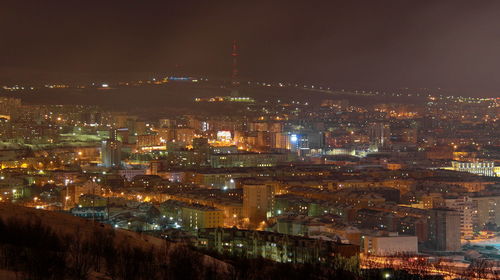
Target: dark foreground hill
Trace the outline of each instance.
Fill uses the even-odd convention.
[[[161,239],[150,236],[123,230],[116,230],[107,225],[85,220],[62,213],[52,212],[17,206],[10,204],[0,203],[0,279],[206,279],[209,273],[212,277],[224,278],[228,271],[228,265],[213,258],[194,251],[184,245],[171,243]]]

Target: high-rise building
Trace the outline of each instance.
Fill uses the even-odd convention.
[[[500,196],[478,196],[471,198],[473,202],[474,208],[477,212],[476,217],[476,225],[478,230],[482,230],[487,224],[493,224],[500,225]]]
[[[195,129],[195,131],[197,131],[201,130],[202,126],[202,122],[199,120],[197,116],[193,115],[185,115],[184,118],[187,126],[191,128]]]
[[[206,165],[208,160],[208,158],[210,151],[210,146],[207,138],[194,138],[193,141],[193,147],[194,157],[197,164],[201,166],[202,165]]]
[[[122,143],[116,139],[116,131],[112,131],[110,138],[102,142],[101,151],[101,159],[104,166],[108,168],[119,168],[121,165],[121,151]]]
[[[273,134],[274,138],[272,139],[272,143],[271,147],[277,149],[290,150],[292,147],[290,134],[285,132],[280,132],[282,133],[275,133]]]
[[[445,203],[444,199],[441,193],[429,193],[431,194],[423,195],[422,198],[423,207],[426,209],[441,208],[446,206]]]
[[[21,99],[15,98],[11,98],[4,97],[0,98],[0,115],[8,116],[8,117],[13,119],[17,116],[12,116],[21,111],[20,109],[21,107]]]
[[[142,147],[160,146],[162,144],[161,139],[162,138],[158,135],[141,135],[137,136],[137,147],[141,148]]]
[[[175,120],[171,119],[159,119],[159,127],[162,128],[170,128],[174,126],[175,124]]]
[[[470,198],[466,196],[461,197],[445,198],[445,205],[449,208],[457,211],[460,215],[461,238],[466,240],[473,239],[473,228],[475,213],[475,208],[473,202]]]
[[[390,128],[389,124],[381,123],[373,123],[369,126],[368,130],[368,134],[370,139],[370,144],[374,147],[383,147],[389,144],[391,132],[390,133]]]
[[[184,143],[185,145],[187,144],[191,144],[193,140],[195,137],[195,130],[192,128],[177,128],[175,129],[174,130],[175,138],[174,138],[176,141]]]
[[[248,184],[243,186],[243,216],[249,219],[250,223],[256,225],[262,222],[267,220],[267,218],[271,216],[274,205],[274,190],[271,185],[261,184]]]
[[[459,251],[461,247],[460,218],[460,212],[446,208],[436,208],[429,210],[430,219],[429,224],[429,244],[431,248],[440,251]]]

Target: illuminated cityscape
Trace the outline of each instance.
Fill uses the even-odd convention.
[[[443,74],[443,89],[428,77],[403,88],[398,82],[411,80],[374,75],[383,85],[358,73],[347,79],[348,66],[328,79],[318,77],[330,68],[317,69],[318,80],[305,73],[302,81],[294,75],[311,66],[298,53],[308,53],[309,41],[297,40],[297,53],[282,47],[280,40],[291,40],[282,34],[271,41],[268,49],[276,59],[270,57],[264,50],[256,51],[253,36],[236,36],[229,31],[205,30],[215,37],[208,39],[195,32],[192,44],[206,43],[204,51],[185,45],[186,37],[173,30],[171,43],[178,56],[149,55],[130,35],[109,35],[118,42],[97,40],[103,49],[117,47],[125,41],[134,44],[123,52],[138,52],[126,64],[123,57],[104,61],[98,67],[115,64],[109,71],[91,70],[95,62],[55,58],[56,69],[43,68],[34,58],[32,65],[20,60],[20,70],[46,74],[15,74],[10,58],[0,63],[0,279],[444,279],[500,279],[500,99],[497,87],[492,95],[473,90],[454,80]],[[140,29],[152,28],[156,37],[161,16],[151,10],[151,19],[125,2],[121,13],[103,4],[110,17],[119,21],[127,14],[145,20]],[[349,45],[350,34],[366,24],[347,27],[324,19],[346,31],[325,31],[310,36],[342,36]],[[264,26],[275,27],[280,17],[266,10]],[[71,21],[69,25],[99,33],[99,27]],[[304,17],[290,15],[286,27],[304,23]],[[62,52],[61,56],[91,55],[75,45],[73,54]],[[410,46],[414,41],[400,34],[396,39]],[[172,23],[187,24],[183,17],[171,15]],[[76,61],[85,69],[65,72]],[[177,3],[172,6],[187,19],[191,18]],[[382,54],[390,45],[373,43]],[[160,59],[169,59],[168,65],[157,71]],[[401,4],[400,10],[410,14],[415,9]],[[27,55],[44,62],[42,52]],[[348,5],[345,12],[353,16],[357,10]],[[481,84],[489,82],[480,72],[477,79]],[[345,53],[354,57],[356,49],[343,49]],[[298,13],[302,9],[290,3],[290,10]],[[249,28],[236,22],[230,29]],[[144,37],[144,44],[161,43]],[[325,65],[335,63],[324,54]],[[429,66],[413,74],[423,76]],[[15,52],[1,54],[16,59]],[[241,10],[256,11],[235,3]],[[23,5],[12,4],[13,13]],[[57,7],[64,14],[72,9]],[[372,12],[386,14],[381,7]],[[225,46],[222,51],[211,49],[221,45]],[[149,60],[152,69],[143,70]],[[108,22],[99,15],[97,22]]]

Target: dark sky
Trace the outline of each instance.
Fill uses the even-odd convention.
[[[0,80],[29,78],[43,76],[62,78],[91,74],[162,73],[177,72],[206,75],[210,77],[225,77],[230,75],[230,59],[231,41],[236,38],[240,44],[240,72],[242,77],[252,79],[318,82],[341,87],[372,87],[376,88],[417,87],[442,87],[478,95],[500,96],[500,1],[492,0],[368,0],[364,1],[350,0],[300,0],[234,1],[216,0],[191,1],[109,0],[3,0],[0,5]]]

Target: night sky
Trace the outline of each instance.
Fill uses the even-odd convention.
[[[427,0],[348,0],[302,1],[294,0],[242,1],[206,0],[202,1],[94,0],[4,0],[0,5],[0,82],[47,77],[60,79],[98,75],[118,76],[139,73],[171,73],[201,75],[220,78],[229,77],[231,73],[231,41],[236,38],[240,45],[240,75],[247,79],[317,82],[340,87],[396,88],[401,87],[440,87],[479,96],[500,96],[500,1],[489,0],[451,1]]]

